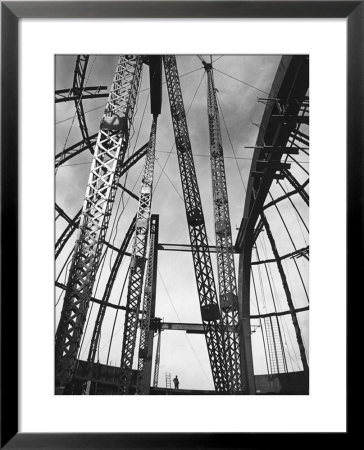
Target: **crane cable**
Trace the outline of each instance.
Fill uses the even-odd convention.
[[[62,159],[62,157],[66,148],[67,143],[77,114],[77,110],[82,101],[83,95],[83,89],[77,102],[77,104],[75,112],[73,116],[71,124],[69,128],[68,134],[67,134],[63,149],[61,155],[60,159]],[[97,54],[94,58],[93,62],[91,67],[86,81],[86,86],[87,84],[89,79],[97,56]],[[58,167],[57,165],[55,173],[57,175],[59,165]]]

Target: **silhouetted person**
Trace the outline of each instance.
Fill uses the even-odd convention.
[[[179,381],[177,376],[177,374],[173,380],[175,388],[175,389],[179,389]]]

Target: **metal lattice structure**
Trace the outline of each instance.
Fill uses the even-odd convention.
[[[195,155],[209,157],[211,167],[213,215],[207,226],[214,226],[216,245],[209,244],[176,59],[174,55],[128,55],[119,57],[99,132],[93,135],[88,131],[94,118],[87,124],[82,100],[105,97],[106,86],[87,86],[89,55],[78,55],[76,59],[72,88],[56,90],[56,104],[68,102],[77,116],[82,140],[66,147],[55,155],[55,171],[71,159],[81,155],[74,165],[87,164],[85,150],[90,150],[92,161],[83,207],[77,212],[67,213],[67,203],[55,204],[57,227],[66,221],[56,243],[55,256],[65,274],[64,281],[57,277],[56,287],[63,290],[64,300],[56,335],[56,379],[57,393],[75,394],[80,391],[80,383],[87,383],[85,394],[148,394],[167,393],[166,389],[158,387],[161,352],[161,330],[170,330],[203,335],[216,394],[257,394],[254,373],[252,336],[260,327],[271,387],[280,385],[277,375],[288,375],[287,361],[293,363],[287,345],[285,317],[291,317],[290,332],[297,334],[293,349],[298,346],[300,359],[293,361],[308,382],[308,357],[298,315],[310,309],[305,303],[308,292],[298,266],[309,260],[308,229],[304,219],[309,202],[307,170],[295,156],[308,155],[309,137],[308,57],[302,56],[284,56],[281,60],[270,91],[266,98],[258,98],[265,108],[258,134],[254,150],[252,158],[237,158],[223,114],[223,105],[218,103],[215,84],[221,89],[213,58],[210,65],[200,56],[207,81],[207,105],[210,155],[197,151]],[[162,78],[163,61],[183,198],[165,170],[169,155],[162,170],[184,203],[190,244],[158,243],[159,215],[151,215],[152,193],[156,144],[157,117],[161,111]],[[191,252],[202,321],[198,323],[169,322],[155,316],[157,265],[157,255],[160,250]],[[246,192],[243,217],[234,246],[230,216],[235,221],[237,198],[232,190],[230,201],[234,208],[229,212],[227,183],[230,173],[224,152],[221,126],[225,125],[235,159],[252,159]],[[148,101],[140,108],[139,92],[149,91],[153,119],[151,129],[142,129],[141,135],[150,140],[135,152]],[[289,208],[308,233],[296,231],[303,244],[296,247],[282,216]],[[124,320],[120,367],[111,364],[120,353],[120,346],[111,353],[115,327],[117,335],[121,327],[114,326],[123,314]],[[129,228],[124,231],[118,225],[125,208],[124,193],[138,201],[137,211],[127,211]],[[102,362],[101,332],[104,340],[112,320],[108,307],[115,311],[106,363]],[[285,227],[293,248],[275,240],[277,222]],[[127,174],[145,156],[144,167],[140,164],[142,179]],[[219,290],[217,294],[214,277],[210,252],[215,253]],[[149,67],[149,86],[141,82],[143,64]],[[250,292],[253,283],[258,314],[251,314],[250,307],[253,298]],[[68,256],[64,249],[71,248],[70,239],[77,229],[79,234],[73,250]],[[131,257],[129,271],[120,268],[125,255]],[[124,284],[117,305],[113,300],[121,280]],[[110,250],[109,274],[102,262]],[[159,121],[159,134],[165,138],[165,122]],[[260,266],[265,270],[262,277],[254,283],[254,270],[261,275]],[[157,343],[152,377],[153,343],[154,337]],[[117,193],[121,193],[118,208],[112,209]],[[234,253],[239,255],[239,266],[236,275]],[[134,150],[126,157],[130,141],[135,143]],[[169,285],[162,283],[173,307],[173,298],[168,294]],[[294,283],[301,283],[298,302]],[[193,143],[200,129],[191,129]],[[264,289],[268,292],[269,307],[265,304]],[[127,288],[126,302],[122,303],[125,284]],[[203,76],[192,99],[189,110],[202,82]],[[109,219],[113,213],[117,230]],[[256,250],[257,260],[252,259],[252,249]],[[273,274],[280,281],[272,285]],[[236,160],[244,190],[245,185]],[[140,196],[135,189],[139,181]],[[264,257],[259,257],[258,244]],[[250,320],[260,320],[259,326]],[[202,198],[206,195],[201,184]],[[98,311],[91,308],[96,303]]]
[[[137,394],[143,394],[149,391],[150,379],[150,370],[150,366],[146,367],[147,360],[148,356],[151,359],[150,349],[153,338],[153,330],[151,330],[151,317],[154,316],[155,302],[155,292],[156,288],[155,283],[156,278],[158,227],[158,216],[152,216],[150,230],[149,250],[147,272],[145,281],[143,302],[142,309],[142,316],[140,322],[140,335],[138,357],[138,368],[136,390]]]
[[[277,316],[270,316],[263,319],[267,345],[270,370],[270,374],[284,373],[288,372],[285,354],[279,321]]]
[[[301,125],[308,125],[308,58],[304,56],[285,56],[281,60],[268,97],[258,100],[266,104],[259,131],[253,156],[245,203],[244,214],[235,245],[240,253],[239,267],[240,301],[242,314],[240,331],[243,372],[248,382],[248,389],[250,394],[255,394],[255,387],[250,329],[250,288],[252,257],[252,249],[264,225],[274,254],[274,259],[277,263],[294,325],[299,346],[304,370],[308,375],[308,367],[302,339],[289,291],[280,257],[269,232],[269,226],[262,212],[269,206],[274,206],[285,226],[282,216],[277,206],[278,199],[274,200],[269,191],[273,182],[283,180],[289,173],[292,164],[286,160],[296,161],[293,155],[298,155],[301,151],[307,153],[308,137],[301,129]],[[291,195],[298,193],[304,200],[307,194],[302,192],[303,188],[290,177],[291,183],[295,188]],[[295,264],[307,297],[307,292],[297,266],[296,258],[292,258]],[[265,208],[264,204],[267,198],[271,200]],[[286,193],[280,200],[288,198]]]
[[[208,82],[208,120],[210,140],[211,169],[216,246],[220,302],[222,322],[222,331],[226,347],[227,372],[229,379],[229,392],[234,393],[241,393],[243,389],[243,384],[240,359],[240,343],[238,327],[239,317],[237,294],[237,288],[230,218],[223,149],[218,106],[212,68],[212,64],[208,64],[203,60]]]
[[[186,212],[189,234],[191,245],[202,319],[215,387],[217,391],[227,391],[226,372],[225,362],[226,362],[223,336],[221,332],[221,318],[209,250],[205,223],[192,153],[178,72],[175,56],[171,55],[163,57],[173,125]]]
[[[96,318],[89,351],[88,359],[88,363],[90,364],[94,363],[101,333],[102,326],[106,311],[108,303],[115,280],[128,247],[134,232],[136,220],[133,218],[120,247],[119,251],[116,257],[107,282],[102,300],[102,305],[100,305],[98,313]]]
[[[158,333],[157,345],[155,359],[154,373],[153,382],[153,387],[158,387],[159,372],[160,360],[161,337],[161,328],[159,328]]]
[[[278,269],[281,279],[286,297],[287,303],[290,311],[293,324],[300,353],[301,360],[305,371],[308,372],[309,368],[305,349],[304,345],[301,330],[298,321],[291,293],[283,267],[272,232],[271,231],[269,223],[266,218],[264,214],[262,214],[262,220],[277,264]]]
[[[125,321],[124,326],[123,345],[121,359],[121,371],[119,391],[122,395],[129,393],[131,378],[138,322],[138,318],[143,285],[149,225],[150,220],[153,182],[155,154],[157,120],[154,116],[153,120],[143,175],[136,221],[135,231],[130,268],[128,289]]]
[[[62,387],[68,382],[72,376],[94,281],[99,262],[102,246],[107,230],[118,179],[118,169],[123,162],[129,139],[129,132],[133,117],[140,80],[142,65],[142,58],[133,56],[121,56],[117,65],[97,140],[80,221],[80,234],[75,247],[61,316],[56,335],[56,375]]]

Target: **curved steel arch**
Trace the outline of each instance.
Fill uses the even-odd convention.
[[[268,98],[263,100],[266,104],[253,155],[244,208],[243,218],[239,230],[235,246],[236,250],[240,253],[239,262],[238,293],[240,320],[240,333],[242,369],[248,384],[248,390],[249,394],[255,394],[255,386],[250,328],[250,282],[253,245],[262,226],[256,232],[255,228],[264,208],[264,204],[274,179],[282,179],[291,166],[281,159],[286,155],[292,154],[292,150],[298,152],[300,146],[296,144],[296,138],[301,144],[308,145],[307,136],[298,130],[300,124],[308,124],[307,111],[308,70],[309,66],[308,56],[283,56],[280,63]]]

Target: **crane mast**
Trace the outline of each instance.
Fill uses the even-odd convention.
[[[222,322],[222,331],[225,337],[224,341],[226,346],[227,364],[227,372],[229,380],[229,391],[234,394],[243,392],[240,356],[240,343],[238,327],[239,315],[237,293],[237,288],[229,210],[228,198],[221,131],[219,113],[213,75],[212,65],[202,60],[207,76],[208,83],[207,94],[208,123],[209,127],[213,202],[217,258],[220,303]]]
[[[76,360],[91,295],[100,258],[103,243],[108,226],[118,181],[118,172],[124,158],[129,140],[129,133],[134,114],[134,110],[138,93],[142,68],[142,58],[134,55],[123,55],[119,57],[104,114],[101,123],[96,144],[84,202],[80,220],[80,233],[75,245],[61,316],[56,334],[56,376],[61,392],[73,375]]]
[[[136,390],[137,394],[143,394],[149,392],[150,378],[147,372],[148,372],[147,361],[150,343],[150,340],[154,337],[151,333],[151,317],[154,316],[155,302],[155,289],[156,287],[154,281],[156,278],[157,255],[158,251],[157,246],[158,220],[158,216],[152,216],[151,221],[150,232],[149,251],[147,271],[144,290],[144,294],[142,312],[142,317],[140,321],[140,335],[138,359],[137,388]]]
[[[126,310],[123,339],[123,345],[121,359],[121,368],[119,388],[119,394],[128,394],[130,389],[133,362],[138,323],[139,309],[140,307],[145,267],[147,242],[151,210],[152,192],[154,170],[157,117],[153,115],[153,119],[143,175],[138,208],[130,266]]]
[[[190,141],[176,60],[174,55],[163,56],[163,58],[168,92],[180,172],[189,233],[192,251],[195,274],[200,304],[200,308],[215,389],[220,392],[227,392],[228,388],[226,376],[224,336],[221,332],[221,318],[208,244],[206,229]]]

